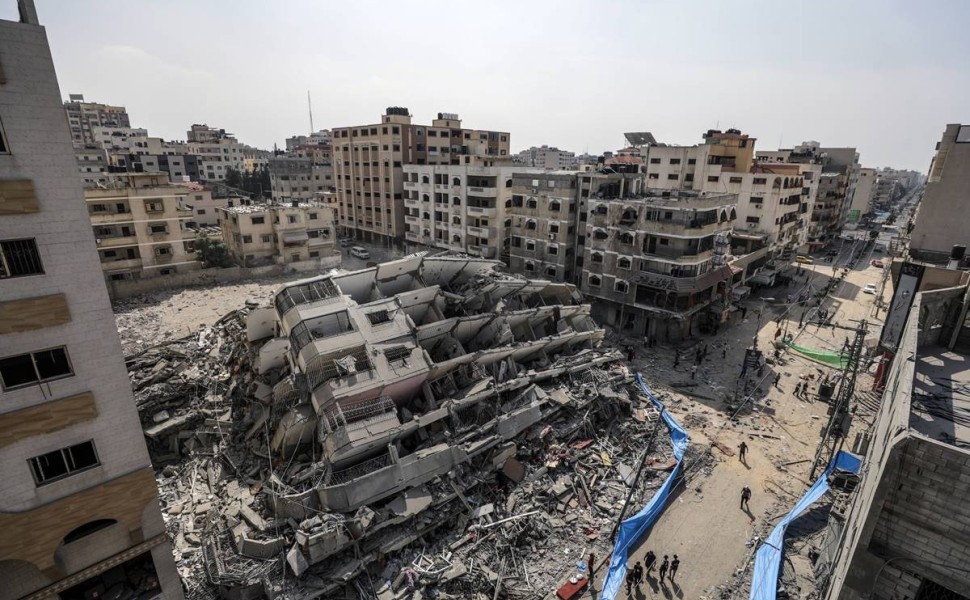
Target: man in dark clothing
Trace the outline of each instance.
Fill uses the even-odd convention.
[[[643,580],[644,576],[644,570],[639,560],[635,565],[633,570],[634,578],[634,584],[638,589],[641,584]]]
[[[746,318],[747,308],[743,306],[742,306],[740,310],[741,310],[741,316],[742,320]]]
[[[629,569],[626,576],[626,582],[627,596],[630,596],[632,593],[632,589],[635,584],[635,569]]]
[[[781,374],[780,373],[776,373],[774,384],[775,389],[780,389],[779,387],[779,383],[781,378]]]
[[[662,582],[664,579],[668,570],[669,566],[668,556],[664,554],[663,560],[659,568],[659,580]]]
[[[722,349],[722,359],[726,359],[727,352],[727,348],[726,347]]]
[[[745,485],[742,490],[741,497],[741,502],[740,507],[742,510],[746,508],[749,500],[751,496],[751,489]]]
[[[670,568],[670,581],[673,582],[676,574],[678,570],[680,562],[678,556],[675,554],[671,563]]]
[[[645,557],[646,570],[646,574],[649,575],[652,571],[656,563],[656,555],[652,551],[648,551]]]
[[[679,350],[675,350],[675,356],[673,366],[675,368],[679,366],[679,362],[680,358]]]
[[[739,447],[739,459],[743,462],[744,462],[746,457],[747,447],[746,442],[742,441]]]

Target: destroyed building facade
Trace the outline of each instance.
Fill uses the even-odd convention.
[[[729,235],[736,219],[737,196],[733,194],[704,194],[680,191],[659,191],[639,189],[627,195],[594,197],[589,200],[583,275],[581,289],[586,295],[599,299],[597,319],[637,335],[645,335],[659,340],[682,339],[690,335],[697,314],[717,323],[724,321],[729,307],[734,271],[729,264]]]
[[[4,479],[0,492],[0,596],[4,600],[28,597],[48,598],[155,597],[182,599],[182,590],[158,504],[158,491],[133,400],[80,182],[45,29],[39,24],[33,0],[18,1],[20,21],[0,20],[0,54],[3,58],[0,112],[4,136],[0,145],[0,469]]]
[[[968,288],[964,285],[916,293],[888,377],[876,422],[862,441],[867,448],[859,485],[846,515],[832,522],[838,541],[828,545],[815,569],[829,600],[896,599],[964,599],[970,589],[970,504],[965,500],[970,478],[970,323],[967,318]]]

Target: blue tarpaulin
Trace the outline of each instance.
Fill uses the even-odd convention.
[[[787,526],[829,490],[828,477],[835,470],[858,474],[862,460],[857,456],[847,452],[840,451],[825,471],[791,510],[775,527],[756,553],[749,600],[775,600],[777,592],[779,572],[781,563],[785,531]]]
[[[651,401],[661,412],[661,416],[670,433],[676,465],[663,484],[645,506],[635,515],[623,521],[620,525],[609,568],[603,587],[601,599],[606,600],[614,600],[619,592],[625,579],[629,549],[645,535],[656,521],[666,504],[681,469],[684,455],[688,446],[689,437],[686,432],[664,408],[647,387],[638,373],[637,382]]]

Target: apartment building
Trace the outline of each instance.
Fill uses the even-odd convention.
[[[967,200],[970,195],[970,125],[948,124],[936,149],[923,195],[911,234],[910,251],[911,255],[921,260],[937,261],[946,259],[955,245],[970,246],[970,220],[966,216]]]
[[[390,106],[377,124],[338,128],[333,130],[333,166],[339,212],[339,226],[347,234],[369,242],[401,243],[405,236],[405,218],[403,166],[407,164],[422,165],[457,165],[490,166],[509,158],[509,133],[503,132],[465,129],[458,115],[440,112],[430,126],[414,124],[407,108]]]
[[[166,173],[129,173],[110,175],[108,183],[98,187],[85,189],[84,193],[90,224],[93,229],[104,278],[110,281],[150,278],[199,269],[201,265],[195,256],[194,247],[195,232],[187,228],[187,223],[194,220],[194,213],[187,201],[191,191],[183,186],[171,184]]]
[[[316,163],[312,158],[279,156],[268,160],[270,176],[272,199],[278,203],[286,203],[294,200],[305,201],[318,200],[325,195],[334,191],[333,167],[328,163]]]
[[[528,174],[528,170],[520,167],[504,166],[485,167],[458,165],[404,165],[405,238],[408,243],[462,252],[486,258],[498,258],[501,252],[508,249],[510,231],[506,223],[513,193],[513,174]]]
[[[68,121],[72,136],[72,142],[77,145],[95,145],[99,144],[97,128],[130,128],[130,120],[126,108],[122,106],[115,106],[99,103],[85,102],[82,94],[70,94],[68,102],[63,105]]]
[[[853,199],[849,207],[847,218],[847,223],[858,223],[862,217],[870,212],[876,192],[877,170],[872,168],[860,168],[858,174],[858,179]]]
[[[512,157],[515,163],[527,167],[552,170],[558,170],[575,169],[579,164],[575,153],[566,151],[553,147],[543,145],[539,147],[534,146],[521,151]]]
[[[236,262],[248,266],[267,264],[287,264],[316,261],[321,265],[334,266],[339,263],[340,253],[335,244],[336,234],[335,230],[336,212],[333,203],[316,201],[302,202],[294,200],[285,204],[262,204],[247,201],[240,205],[218,209],[223,238]]]
[[[854,449],[865,454],[860,480],[847,510],[835,509],[829,522],[830,532],[816,567],[825,600],[911,599],[916,600],[966,600],[970,584],[970,506],[965,499],[970,479],[970,429],[965,418],[970,406],[966,393],[970,380],[970,324],[967,307],[968,290],[965,284],[915,293],[890,367],[884,378],[885,388],[874,423]]]
[[[157,489],[122,354],[77,173],[72,146],[72,132],[66,120],[45,30],[40,26],[32,0],[18,0],[20,21],[0,20],[0,58],[4,74],[0,86],[0,470],[3,474],[0,504],[0,598],[100,598],[111,592],[126,597],[182,599],[182,590],[160,510]]]
[[[247,201],[248,197],[236,194],[214,187],[210,188],[194,182],[185,182],[176,184],[186,189],[187,193],[182,203],[185,210],[192,210],[192,217],[184,223],[187,229],[194,230],[221,226],[219,209],[240,205]]]
[[[581,173],[574,171],[515,173],[512,178],[512,196],[506,210],[506,227],[509,240],[507,245],[502,245],[502,257],[513,272],[560,282],[572,283],[577,277],[577,251],[581,234],[578,215],[581,201]],[[588,196],[589,184],[587,180],[586,187]]]
[[[285,139],[285,148],[288,153],[296,151],[299,147],[306,146],[330,146],[332,143],[332,131],[325,129],[306,135],[297,135]]]
[[[807,165],[785,165],[776,153],[755,154],[755,139],[734,128],[726,131],[710,130],[704,134],[702,144],[690,147],[647,144],[636,149],[643,158],[648,187],[654,189],[678,189],[712,193],[728,193],[737,195],[736,242],[747,252],[767,247],[770,257],[789,255],[807,242],[808,218],[815,200],[815,179],[820,169]]]
[[[734,272],[729,265],[729,235],[737,219],[738,197],[734,194],[708,194],[695,192],[651,190],[645,188],[613,195],[597,195],[588,200],[582,277],[580,287],[584,294],[600,301],[594,304],[594,315],[599,321],[636,335],[650,336],[658,340],[676,340],[688,338],[701,317],[712,324],[724,321],[730,303]]]

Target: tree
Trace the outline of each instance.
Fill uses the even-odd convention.
[[[221,240],[215,239],[199,234],[196,239],[196,251],[198,259],[202,262],[203,268],[218,267],[229,267],[234,266],[234,262],[225,243]]]
[[[242,187],[243,178],[241,172],[231,167],[227,168],[224,182],[227,186],[238,188]]]

